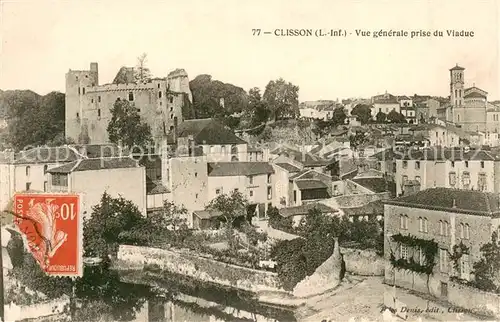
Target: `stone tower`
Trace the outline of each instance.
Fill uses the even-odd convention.
[[[457,64],[456,66],[450,69],[450,104],[455,108],[463,105],[464,95],[464,72],[465,68],[461,67]]]
[[[69,70],[66,74],[65,112],[65,137],[74,139],[80,137],[85,125],[84,111],[83,110],[86,103],[86,100],[84,96],[89,87],[93,87],[98,85],[98,64],[94,62],[90,64],[90,70]]]

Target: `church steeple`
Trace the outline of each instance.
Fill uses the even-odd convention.
[[[464,86],[464,72],[465,68],[460,67],[457,62],[456,66],[450,69],[450,104],[454,107],[463,106]]]

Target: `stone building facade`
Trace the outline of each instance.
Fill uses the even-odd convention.
[[[167,78],[154,78],[145,83],[124,83],[99,85],[99,78],[98,63],[90,63],[90,70],[69,70],[66,76],[66,110],[65,137],[80,143],[108,143],[107,125],[111,119],[111,110],[117,99],[126,100],[134,104],[144,122],[151,126],[153,137],[158,140],[173,131],[175,121],[181,123],[183,119],[182,114],[182,107],[192,102],[192,96],[189,86],[189,78],[184,69],[177,69],[168,74]]]

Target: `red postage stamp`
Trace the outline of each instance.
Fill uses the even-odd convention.
[[[24,193],[15,195],[14,201],[15,223],[21,232],[25,235],[29,249],[44,271],[50,275],[80,277],[83,273],[83,266],[82,249],[83,233],[80,199],[80,195],[70,194],[50,194]]]

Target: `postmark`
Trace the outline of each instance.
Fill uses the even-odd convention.
[[[47,274],[55,276],[66,276],[77,277],[82,276],[82,220],[80,212],[80,196],[75,194],[51,194],[24,193],[14,195],[14,223],[25,237],[27,242],[27,247],[41,267]]]

